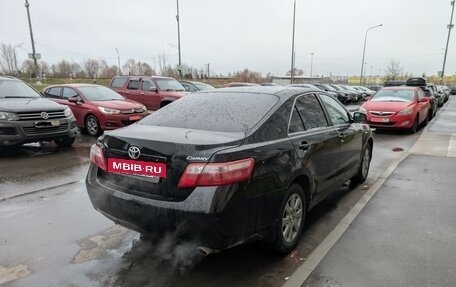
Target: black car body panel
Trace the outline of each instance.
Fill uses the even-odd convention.
[[[302,184],[310,209],[333,191],[356,174],[360,166],[362,150],[373,143],[368,125],[354,123],[348,111],[339,103],[348,120],[344,123],[332,123],[331,111],[324,107],[322,97],[337,102],[334,98],[321,91],[302,89],[248,87],[223,89],[192,94],[161,109],[160,119],[145,119],[140,123],[108,133],[99,139],[98,146],[102,148],[104,157],[128,157],[126,150],[133,145],[149,156],[151,161],[162,160],[166,162],[169,176],[154,183],[147,178],[133,175],[111,174],[92,163],[86,179],[88,193],[94,207],[115,222],[140,232],[155,236],[161,236],[167,232],[175,232],[183,236],[197,237],[203,245],[218,250],[227,248],[252,239],[272,240],[274,227],[278,224],[279,210],[286,192],[292,183]],[[177,184],[187,165],[194,163],[222,163],[245,159],[254,158],[254,168],[249,180],[218,186],[200,186],[180,189]],[[217,111],[209,118],[196,113],[191,116],[204,118],[218,128],[235,129],[230,131],[208,130],[211,126],[206,123],[200,123],[207,129],[196,129],[191,122],[184,119],[183,127],[176,127],[179,121],[170,120],[171,127],[166,126],[165,116],[180,113],[181,118],[186,112],[181,109],[194,102],[199,106],[199,100],[209,105],[201,108],[200,113],[205,113],[204,109],[211,109],[210,98],[231,112],[224,115]],[[325,127],[315,128],[289,133],[289,128],[292,123],[292,114],[297,108],[297,97],[304,99],[309,96],[315,104],[321,105],[321,116],[325,119]],[[237,117],[243,118],[250,111],[252,120],[243,120],[246,124],[245,128],[235,124],[226,126],[215,122],[230,119],[236,121]],[[256,104],[256,111],[242,101],[231,111],[231,106],[239,99]],[[151,122],[162,126],[148,125]]]

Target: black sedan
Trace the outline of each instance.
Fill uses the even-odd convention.
[[[172,231],[176,236],[198,240],[200,253],[207,254],[253,240],[263,240],[272,244],[279,252],[286,253],[293,249],[302,233],[307,211],[350,179],[357,183],[364,182],[368,174],[373,145],[370,128],[363,123],[366,119],[364,114],[356,113],[352,116],[338,100],[322,91],[297,88],[269,87],[240,87],[193,93],[168,105],[133,125],[105,133],[90,150],[91,165],[85,182],[93,207],[115,222],[151,237],[160,237]]]

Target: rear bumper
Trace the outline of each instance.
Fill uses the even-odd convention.
[[[42,141],[48,141],[68,137],[74,137],[77,135],[78,129],[75,121],[73,117],[69,118],[60,119],[60,125],[57,127],[35,128],[35,121],[16,121],[8,122],[0,121],[0,146],[20,145],[24,143]]]
[[[195,240],[203,246],[218,250],[224,249],[241,242],[245,241],[255,235],[253,229],[246,233],[246,225],[251,226],[248,222],[255,219],[245,218],[244,223],[236,219],[230,220],[233,210],[229,208],[231,196],[224,196],[225,203],[221,204],[220,187],[203,187],[195,188],[189,196],[181,201],[165,201],[143,197],[123,192],[102,184],[97,178],[97,167],[91,164],[86,180],[87,191],[94,208],[116,223],[152,237],[160,238],[169,232],[176,236]],[[236,215],[243,214],[241,210],[236,210]]]

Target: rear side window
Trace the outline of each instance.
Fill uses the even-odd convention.
[[[267,94],[241,93],[194,93],[186,96],[158,110],[140,122],[140,124],[203,130],[226,132],[244,132],[252,129],[274,106],[278,101],[278,96]]]
[[[118,78],[114,78],[113,81],[112,81],[110,86],[113,88],[122,88],[125,84],[127,80],[127,78],[121,77],[116,77]]]
[[[308,130],[316,128],[324,127],[328,126],[328,124],[323,110],[320,104],[315,95],[309,94],[300,96],[296,99],[295,104],[291,118],[289,128],[289,133],[300,132],[298,131]]]

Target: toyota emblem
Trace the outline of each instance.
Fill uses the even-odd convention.
[[[139,147],[135,146],[130,146],[128,150],[128,154],[131,159],[137,159],[139,158],[141,153]]]
[[[41,112],[40,116],[41,116],[42,119],[48,119],[49,118],[49,114],[45,112]]]

